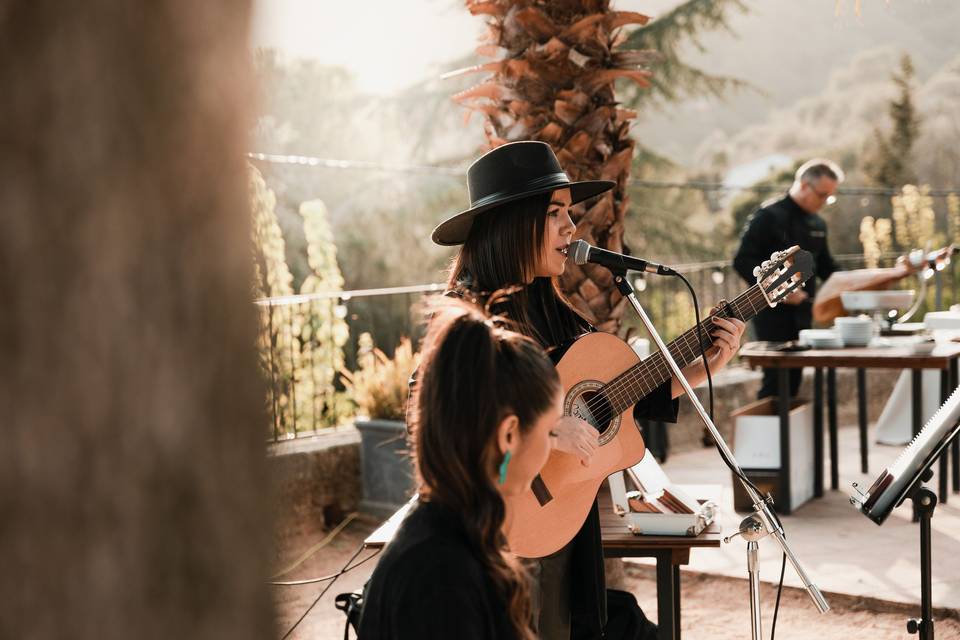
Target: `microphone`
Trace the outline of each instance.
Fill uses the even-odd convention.
[[[660,275],[678,275],[676,271],[667,266],[630,256],[595,247],[582,240],[576,240],[569,245],[567,255],[573,257],[573,261],[578,265],[589,263],[597,264],[618,272],[624,272],[628,270],[638,271]]]

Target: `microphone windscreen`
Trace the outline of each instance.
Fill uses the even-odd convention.
[[[574,240],[569,246],[567,252],[568,257],[572,257],[575,264],[579,265],[583,265],[587,263],[591,245],[583,240]]]

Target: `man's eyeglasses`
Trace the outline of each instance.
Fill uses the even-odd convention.
[[[815,189],[811,184],[807,183],[811,191],[816,195],[818,199],[825,202],[825,205],[831,205],[835,203],[837,199],[835,195],[827,192],[821,192]]]

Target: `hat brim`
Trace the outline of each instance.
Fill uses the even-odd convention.
[[[433,231],[431,237],[434,243],[443,246],[454,246],[462,244],[466,241],[474,219],[477,215],[507,203],[533,196],[555,191],[559,189],[569,188],[571,192],[571,204],[576,204],[606,192],[616,186],[616,182],[605,180],[591,180],[559,184],[515,194],[464,211],[452,216],[438,225]]]

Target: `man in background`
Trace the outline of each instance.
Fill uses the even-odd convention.
[[[767,201],[747,219],[733,264],[735,269],[748,284],[755,284],[753,269],[770,258],[771,253],[797,245],[813,254],[815,262],[815,278],[809,278],[804,287],[793,292],[775,307],[761,311],[753,321],[757,339],[778,342],[796,340],[801,330],[812,326],[812,302],[816,294],[817,278],[824,280],[840,268],[829,253],[826,223],[818,213],[824,206],[835,201],[835,193],[844,176],[842,170],[833,162],[823,159],[812,159],[800,166],[795,175],[795,179],[787,193],[781,198]],[[777,369],[765,369],[758,398],[778,395]],[[791,396],[796,396],[802,380],[802,369],[790,369],[789,374]]]

